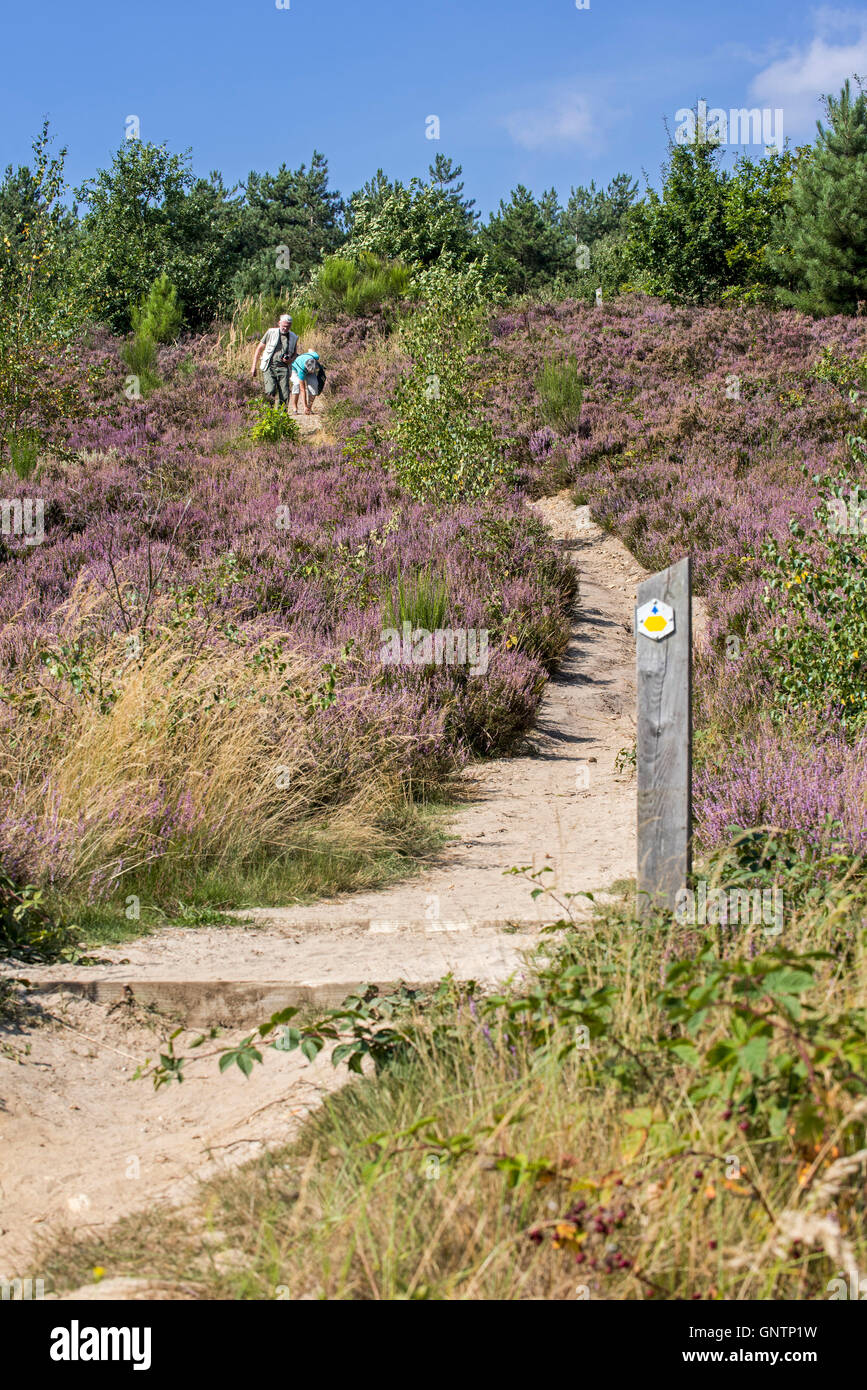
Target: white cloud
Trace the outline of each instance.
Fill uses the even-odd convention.
[[[504,123],[517,144],[527,149],[539,149],[555,143],[579,146],[587,150],[598,147],[600,134],[600,122],[593,108],[601,103],[595,103],[585,94],[562,90],[538,104],[514,111],[505,117]]]
[[[862,13],[824,8],[817,11],[814,17],[817,32],[807,45],[791,49],[755,75],[750,85],[750,98],[764,105],[783,108],[786,130],[812,133],[815,120],[822,116],[821,97],[828,93],[836,95],[847,77],[867,74],[867,17]],[[834,34],[846,36],[835,43],[832,38]]]

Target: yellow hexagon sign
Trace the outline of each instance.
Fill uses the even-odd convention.
[[[674,632],[675,628],[675,618],[674,611],[670,606],[659,600],[654,600],[640,606],[636,613],[637,630],[647,637],[658,641]]]

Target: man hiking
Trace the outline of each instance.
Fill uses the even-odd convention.
[[[308,352],[299,354],[294,360],[291,371],[291,388],[294,413],[298,413],[299,395],[303,402],[305,415],[311,415],[313,402],[322,389],[323,375],[318,352]]]
[[[298,336],[291,331],[291,315],[282,314],[277,327],[267,330],[256,348],[250,374],[255,377],[260,358],[265,393],[273,402],[288,405],[290,384],[290,369],[298,354]]]

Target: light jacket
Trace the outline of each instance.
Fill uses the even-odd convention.
[[[265,349],[260,362],[260,368],[263,372],[270,367],[272,359],[280,344],[280,328],[276,327],[268,330],[264,336]],[[290,331],[287,335],[288,343],[288,351],[290,358],[295,355],[298,343],[298,335]]]

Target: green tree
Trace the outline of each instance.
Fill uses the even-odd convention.
[[[510,293],[528,293],[549,288],[558,276],[568,272],[574,261],[574,250],[562,221],[561,211],[554,188],[547,191],[537,200],[524,185],[519,185],[512,193],[508,203],[500,202],[499,209],[479,232],[477,240],[478,251],[487,256],[492,269]]]
[[[0,223],[0,455],[9,450],[13,458],[24,431],[37,435],[50,420],[73,411],[78,394],[71,375],[62,370],[69,360],[71,342],[82,308],[65,289],[65,256],[69,227],[68,216],[60,201],[65,188],[63,173],[66,150],[52,157],[47,122],[33,144],[34,164],[7,175],[0,203],[3,219]]]
[[[314,150],[309,169],[304,164],[292,171],[283,163],[274,175],[251,172],[244,188],[244,200],[233,248],[236,270],[231,284],[236,299],[252,295],[284,293],[304,280],[323,259],[337,250],[345,238],[343,223],[345,209],[340,195],[328,187],[329,178],[327,159]]]
[[[726,253],[732,282],[724,294],[725,298],[752,300],[768,296],[774,279],[768,259],[768,251],[774,241],[781,218],[788,204],[800,153],[770,149],[761,159],[754,160],[745,155],[739,156],[725,188],[725,219],[728,243]]]
[[[827,125],[817,122],[817,139],[799,161],[776,246],[768,252],[767,263],[781,282],[778,292],[779,302],[816,315],[856,312],[859,300],[867,300],[867,97],[862,89],[854,98],[848,79],[837,98],[825,97]]]
[[[231,268],[232,235],[238,212],[233,193],[226,190],[218,173],[206,180],[193,178],[188,155],[173,155],[165,147],[130,139],[119,146],[109,170],[102,170],[76,192],[87,208],[76,270],[95,316],[120,333],[129,330],[132,312],[161,273],[165,272],[177,289],[192,328],[204,327],[225,305]]]
[[[470,204],[463,196],[463,185],[458,182],[462,169],[439,155],[436,164],[430,167],[428,182],[413,177],[408,187],[399,182],[389,183],[382,171],[350,200],[350,233],[346,252],[354,256],[365,250],[385,261],[399,261],[410,267],[427,267],[433,265],[444,255],[458,261],[471,259],[474,253],[475,215]]]
[[[726,219],[728,175],[720,168],[721,156],[718,142],[699,127],[691,143],[670,144],[669,162],[664,166],[662,197],[649,188],[646,200],[633,210],[629,250],[641,288],[652,294],[659,294],[677,302],[705,303],[718,299],[735,278],[726,253],[732,245]]]
[[[589,186],[572,187],[564,214],[564,223],[579,245],[586,245],[591,248],[601,238],[618,234],[622,231],[626,217],[637,196],[638,185],[627,173],[619,173],[609,183],[606,189],[597,189],[593,180]]]
[[[170,343],[177,337],[183,324],[183,315],[175,288],[171,283],[167,274],[163,272],[154,282],[142,303],[132,314],[133,329],[138,336],[147,338],[154,343]]]

